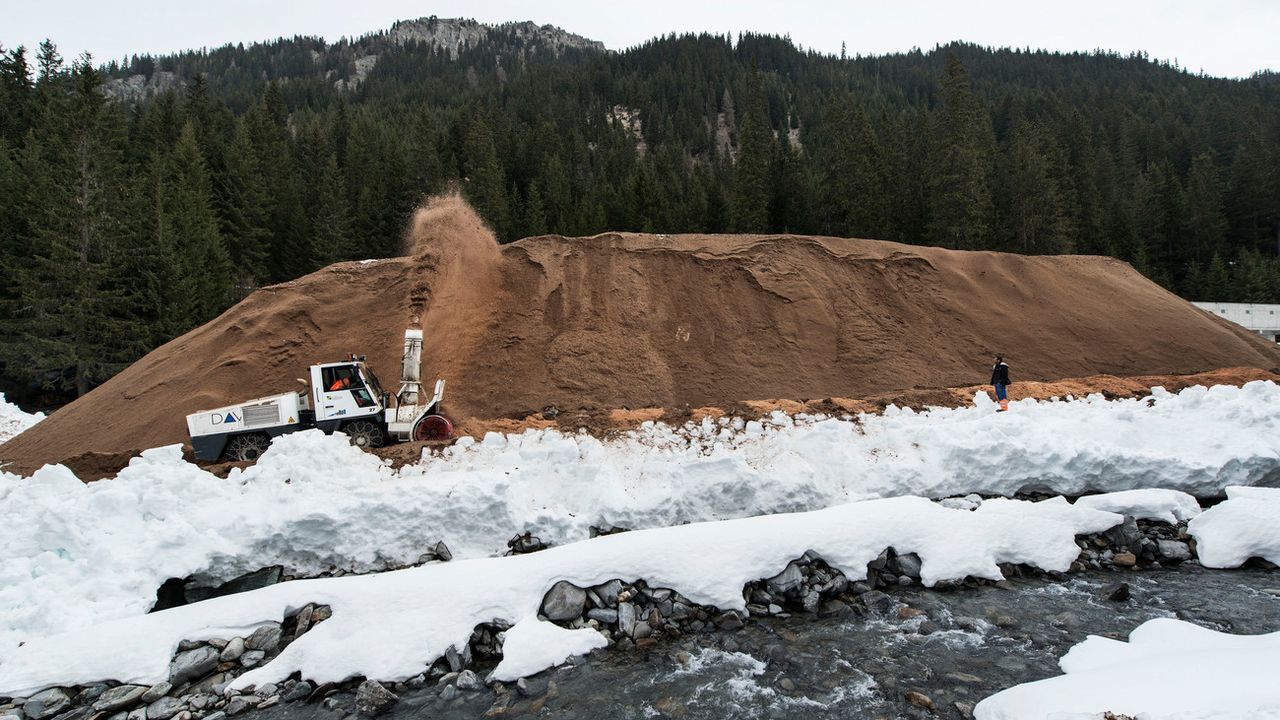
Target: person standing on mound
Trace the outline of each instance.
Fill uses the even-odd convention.
[[[997,355],[995,359],[995,363],[993,367],[991,382],[995,390],[998,401],[1000,405],[998,412],[1008,411],[1007,386],[1011,384],[1008,366],[1004,361],[1003,356]]]

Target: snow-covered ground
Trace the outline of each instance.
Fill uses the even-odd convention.
[[[36,413],[32,414],[24,412],[20,408],[6,400],[4,394],[0,392],[0,443],[5,442],[19,434],[46,417],[42,413]]]
[[[1227,635],[1172,618],[1158,618],[1143,623],[1130,634],[1128,643],[1093,635],[1070,650],[1059,662],[1065,675],[1019,685],[991,696],[977,705],[974,713],[976,720],[1021,720],[1047,718],[1058,720],[1097,720],[1106,711],[1143,719],[1190,720],[1280,719],[1280,694],[1275,683],[1280,666],[1280,632],[1254,636]]]
[[[548,586],[563,578],[584,585],[614,578],[643,578],[722,608],[741,607],[743,583],[777,573],[789,560],[812,549],[853,578],[886,546],[921,554],[925,582],[966,576],[998,577],[997,562],[1021,562],[1062,570],[1078,555],[1072,537],[1119,522],[1113,511],[1151,518],[1189,519],[1206,564],[1231,566],[1254,554],[1280,560],[1280,491],[1244,486],[1280,484],[1280,385],[1256,381],[1242,387],[1198,387],[1139,400],[1020,401],[1003,414],[981,393],[973,407],[916,412],[891,408],[883,415],[848,420],[776,414],[766,422],[721,421],[676,428],[650,424],[615,441],[543,430],[463,442],[398,470],[334,437],[311,431],[281,437],[256,465],[222,480],[183,460],[177,446],[149,450],[112,480],[85,485],[63,466],[46,467],[27,479],[0,472],[0,515],[8,520],[0,541],[0,692],[71,681],[162,679],[178,639],[235,635],[312,601],[332,605],[335,616],[293,644],[280,657],[238,680],[241,685],[285,677],[295,670],[322,681],[357,674],[390,679],[410,676],[452,644],[464,643],[475,625],[498,617],[520,622],[502,672],[513,677],[600,644],[589,632],[560,631],[530,619]],[[228,578],[275,563],[302,574],[336,568],[369,571],[410,564],[443,539],[456,561],[367,576],[298,581],[146,616],[159,585],[170,577]],[[1096,490],[1125,491],[1078,504],[926,499],[973,493],[1008,494],[1030,488],[1073,494]],[[527,556],[498,558],[508,537],[525,528],[561,547]],[[1214,494],[1231,485],[1231,499],[1203,513],[1184,493]],[[656,529],[584,541],[591,525]]]
[[[516,645],[504,648],[502,675],[510,680],[601,645],[604,638],[593,630],[565,631],[534,618],[548,589],[562,580],[584,588],[614,579],[646,579],[652,587],[671,587],[698,604],[745,610],[742,588],[750,581],[775,575],[807,551],[813,551],[852,580],[865,578],[866,568],[886,547],[919,554],[924,585],[963,577],[1002,578],[998,563],[1023,563],[1064,572],[1080,553],[1074,536],[1103,531],[1123,521],[1120,515],[1071,505],[1062,498],[1036,503],[1003,499],[987,501],[973,511],[949,509],[922,497],[902,497],[858,502],[810,512],[778,514],[609,535],[525,555],[455,561],[371,575],[290,582],[147,615],[116,620],[0,650],[0,694],[25,694],[55,684],[83,684],[107,678],[150,686],[165,679],[179,640],[242,637],[264,622],[276,622],[310,602],[331,605],[333,616],[289,645],[277,658],[236,678],[232,689],[282,681],[296,671],[316,682],[338,681],[358,675],[387,680],[407,680],[444,655],[449,646],[465,647],[476,625],[498,619],[521,622]]]
[[[281,438],[254,467],[221,480],[182,460],[176,447],[148,450],[114,480],[83,485],[66,467],[47,467],[28,479],[0,472],[0,515],[9,520],[0,540],[0,650],[26,639],[144,614],[164,580],[204,574],[221,580],[277,563],[300,575],[336,568],[364,571],[409,564],[442,539],[459,559],[500,555],[509,536],[526,528],[557,545],[586,538],[591,524],[641,528],[824,508],[861,499],[913,494],[936,498],[976,491],[1007,494],[1032,485],[1066,492],[1161,487],[1208,494],[1229,486],[1280,482],[1280,385],[1258,381],[1242,387],[1191,388],[1174,395],[1158,389],[1150,400],[1107,401],[1098,396],[1070,402],[1016,402],[1003,414],[981,393],[974,407],[917,413],[898,409],[852,421],[775,415],[770,422],[710,422],[678,429],[652,424],[613,442],[543,430],[460,442],[443,454],[397,470],[333,437],[310,431]]]

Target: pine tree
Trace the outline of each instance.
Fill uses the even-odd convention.
[[[25,180],[23,214],[27,220],[29,256],[17,268],[20,299],[11,326],[16,343],[5,346],[8,371],[47,386],[69,388],[81,396],[130,361],[145,338],[136,321],[138,310],[126,284],[111,281],[112,264],[130,229],[121,200],[129,195],[122,166],[124,130],[120,112],[101,95],[101,79],[87,56],[76,63],[64,78],[51,45],[42,45],[42,82],[67,88],[70,94],[58,101],[60,92],[49,88],[39,134],[29,134],[19,168]]]
[[[1184,241],[1190,252],[1191,260],[1201,261],[1221,251],[1225,242],[1228,225],[1223,209],[1223,192],[1218,173],[1209,154],[1202,153],[1193,158],[1183,196],[1183,204],[1186,209],[1185,221],[1182,225],[1182,232],[1185,237]]]
[[[933,243],[957,249],[980,248],[991,233],[994,140],[989,116],[970,86],[969,77],[960,59],[949,55],[942,85],[942,103],[932,161],[934,169],[929,187],[930,213],[929,235]]]
[[[878,168],[884,166],[877,139],[864,112],[849,99],[835,106],[827,115],[824,122],[829,139],[826,162],[823,169],[822,206],[825,219],[824,232],[844,237],[884,237],[885,217],[887,209]]]
[[[245,122],[237,122],[225,159],[225,166],[216,191],[216,205],[220,222],[220,233],[227,243],[237,295],[243,295],[259,285],[267,276],[266,262],[271,234],[268,217],[268,184],[258,165]]]
[[[209,320],[227,307],[233,296],[231,259],[221,236],[213,206],[212,190],[207,168],[197,142],[193,124],[189,122],[182,127],[177,141],[168,157],[164,183],[161,190],[161,220],[165,228],[165,235],[175,243],[183,285],[187,288],[185,307],[180,315],[184,330]]]
[[[763,90],[759,77],[754,77],[748,103],[743,115],[737,159],[734,168],[732,206],[733,227],[736,231],[746,233],[766,233],[769,228],[770,191],[768,185],[773,146]]]
[[[1070,248],[1066,216],[1062,209],[1063,193],[1055,176],[1051,155],[1052,151],[1042,129],[1024,120],[1017,120],[1014,125],[1001,160],[1001,224],[1006,227],[1011,241],[1006,249],[1027,253],[1058,253]]]
[[[1215,253],[1210,262],[1204,281],[1203,289],[1204,295],[1203,299],[1212,302],[1220,302],[1227,301],[1231,296],[1231,283],[1226,264],[1221,255]]]
[[[322,172],[318,180],[319,184],[316,212],[312,219],[314,263],[318,266],[326,266],[339,260],[356,259],[359,253],[352,243],[347,200],[347,190],[343,173],[338,166],[337,157],[331,154],[327,158]]]
[[[482,116],[476,116],[467,131],[463,166],[465,194],[478,213],[499,233],[508,224],[506,180],[498,158],[490,126]]]

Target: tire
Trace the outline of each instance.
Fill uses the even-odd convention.
[[[271,443],[269,436],[259,433],[234,436],[229,442],[224,454],[225,459],[232,461],[238,461],[255,462],[264,453]]]
[[[429,414],[418,420],[413,429],[412,437],[413,441],[436,441],[447,440],[453,436],[453,425],[445,416],[437,414]]]
[[[351,444],[362,449],[379,448],[385,444],[385,433],[379,425],[369,421],[357,420],[344,426],[341,431],[349,436]]]

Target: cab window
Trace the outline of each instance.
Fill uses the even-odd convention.
[[[346,365],[323,368],[321,372],[323,391],[332,392],[362,388],[364,385],[354,365]]]

